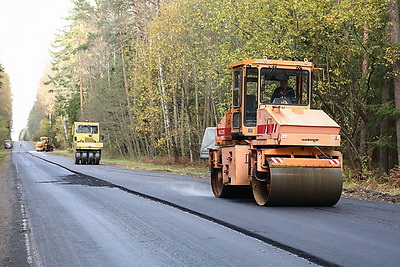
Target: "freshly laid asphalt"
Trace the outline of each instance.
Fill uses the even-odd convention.
[[[341,198],[335,207],[259,207],[251,198],[233,199],[218,199],[213,197],[208,179],[151,172],[136,171],[105,165],[75,165],[72,158],[57,156],[51,153],[35,152],[30,144],[26,142],[15,145],[12,156],[23,199],[23,214],[27,219],[26,237],[28,246],[27,257],[30,264],[48,266],[205,266],[308,266],[313,264],[347,266],[400,266],[400,205]]]

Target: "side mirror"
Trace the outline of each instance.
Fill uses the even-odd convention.
[[[104,135],[101,135],[100,137],[103,142],[104,140]]]
[[[77,137],[75,135],[74,137],[74,141],[77,141]]]

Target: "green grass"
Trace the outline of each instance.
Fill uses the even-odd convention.
[[[195,176],[199,177],[208,178],[209,176],[209,169],[206,162],[196,164],[188,162],[186,163],[170,163],[171,159],[159,157],[152,159],[144,159],[122,158],[111,158],[102,156],[101,162],[107,164],[142,171],[147,171],[164,172],[183,175]],[[73,158],[73,152],[69,151],[58,151],[53,152],[53,153]]]
[[[11,150],[7,150],[7,149],[0,148],[0,161],[1,163],[6,156],[7,155],[9,154]]]
[[[165,164],[161,163],[159,164],[152,162],[143,162],[143,160],[128,159],[118,158],[120,159],[104,158],[101,162],[113,165],[120,166],[136,170],[147,171],[167,172],[177,174],[195,176],[204,177],[208,177],[208,166],[200,166],[202,165],[197,166],[192,164],[185,165],[181,164],[176,165],[170,164]]]

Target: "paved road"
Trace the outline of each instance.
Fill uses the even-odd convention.
[[[186,266],[190,265],[213,266],[301,266],[313,264],[351,266],[400,266],[400,205],[362,201],[342,198],[335,207],[327,208],[288,207],[270,208],[257,206],[251,199],[217,199],[212,196],[208,179],[129,170],[105,165],[82,166],[74,164],[72,158],[55,156],[51,153],[36,153],[28,143],[23,143],[21,147],[17,144],[14,149],[13,160],[21,186],[28,220],[28,239],[30,260],[36,264],[46,266],[96,265],[107,266]]]
[[[302,258],[209,220],[152,199],[146,198],[96,179],[77,174],[38,158],[38,156],[61,163],[70,161],[72,159],[53,156],[49,153],[23,152],[31,147],[27,142],[21,146],[17,143],[13,152],[13,158],[23,195],[27,227],[28,261],[35,266],[248,266],[284,265],[299,266],[310,266],[310,262]],[[148,187],[157,187],[161,194],[167,184],[152,180],[152,173],[137,173],[102,165],[98,166],[84,166],[87,170],[93,169],[92,176],[106,177],[118,177],[122,173],[126,180],[134,180],[137,175],[145,180]],[[159,178],[163,175],[154,174]]]

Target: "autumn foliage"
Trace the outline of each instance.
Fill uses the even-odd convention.
[[[147,157],[164,156],[197,160],[204,127],[216,125],[230,104],[231,76],[227,67],[233,62],[244,59],[257,58],[308,60],[325,69],[325,79],[316,76],[313,107],[323,109],[342,126],[342,145],[346,166],[358,172],[377,168],[383,174],[398,163],[395,122],[399,114],[394,101],[395,85],[392,64],[398,60],[400,47],[387,39],[389,22],[387,0],[318,0],[314,1],[298,0],[281,1],[277,0],[232,1],[224,0],[178,0],[156,1],[101,0],[95,1],[75,0],[69,19],[71,23],[58,37],[54,44],[52,70],[46,80],[48,89],[54,92],[54,105],[42,119],[50,120],[55,141],[67,145],[72,121],[86,119],[100,122],[105,138],[105,149],[110,154],[131,157],[143,156]]]
[[[12,118],[12,98],[9,77],[0,63],[0,136],[1,148],[3,145],[3,140],[11,140]]]

